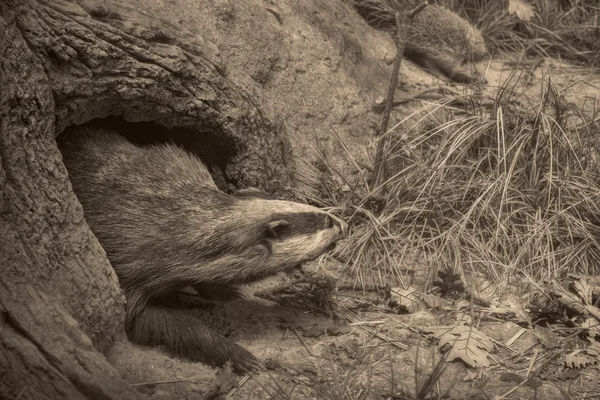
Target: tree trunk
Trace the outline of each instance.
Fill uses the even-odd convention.
[[[0,219],[0,398],[38,399],[127,398],[143,397],[124,382],[101,354],[123,330],[124,299],[106,255],[84,220],[82,209],[73,192],[54,139],[67,126],[113,115],[130,122],[149,121],[168,128],[186,128],[201,136],[209,134],[218,137],[220,143],[231,155],[223,169],[227,180],[241,186],[258,186],[276,191],[290,183],[289,144],[249,100],[249,95],[226,77],[216,47],[198,36],[150,17],[135,0],[129,6],[120,1],[0,0]]]

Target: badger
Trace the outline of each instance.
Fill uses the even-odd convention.
[[[230,359],[235,371],[243,373],[259,367],[260,363],[249,351],[212,330],[185,307],[179,307],[171,298],[191,286],[203,299],[226,301],[243,297],[236,285],[253,281],[297,266],[324,254],[343,234],[345,223],[316,207],[295,202],[267,199],[262,192],[247,189],[232,195],[219,191],[206,167],[199,158],[172,144],[156,144],[144,147],[133,144],[116,131],[84,125],[71,127],[56,138],[72,187],[83,208],[86,221],[105,251],[126,297],[125,330],[129,340],[138,344],[154,346],[162,344],[175,355],[219,367]]]

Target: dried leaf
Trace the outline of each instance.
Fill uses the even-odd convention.
[[[493,344],[489,338],[475,328],[464,325],[458,325],[449,327],[428,328],[427,331],[432,332],[435,337],[439,338],[440,346],[448,345],[452,347],[448,355],[447,361],[451,361],[459,358],[472,367],[485,367],[489,366],[488,353],[494,348]]]
[[[534,11],[533,6],[527,3],[522,0],[509,0],[509,14],[516,14],[519,19],[526,21],[530,21],[534,15]]]
[[[556,297],[557,302],[564,307],[574,311],[580,314],[587,314],[585,307],[581,301],[581,300],[564,289],[557,281],[553,280],[550,285],[552,294]]]
[[[590,314],[596,318],[596,320],[600,321],[600,309],[592,305],[586,305],[585,308]]]
[[[420,296],[423,301],[427,307],[437,309],[446,310],[450,310],[452,309],[451,305],[449,301],[438,296],[426,294],[421,294]]]
[[[597,358],[586,353],[585,351],[580,349],[581,350],[576,350],[571,353],[565,357],[563,361],[563,365],[568,368],[581,369],[591,365],[595,365],[598,361]]]
[[[592,340],[590,346],[589,344],[585,352],[589,355],[598,358],[596,359],[600,359],[600,343],[599,343],[594,340]]]
[[[524,300],[519,297],[512,295],[508,295],[497,307],[493,305],[489,308],[496,314],[500,314],[513,313],[517,320],[524,323],[530,324],[531,321],[528,313],[525,308]]]
[[[425,307],[425,303],[421,300],[420,293],[415,288],[409,287],[406,291],[398,287],[394,287],[396,288],[391,288],[391,295],[390,306],[394,308],[394,305],[398,306],[405,307],[409,313],[413,313]]]

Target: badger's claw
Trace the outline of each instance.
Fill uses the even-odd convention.
[[[236,344],[232,350],[231,356],[231,360],[233,364],[234,371],[241,374],[248,373],[256,370],[260,370],[264,369],[263,364],[251,353],[242,347]]]

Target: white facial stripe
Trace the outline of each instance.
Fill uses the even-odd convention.
[[[294,236],[282,241],[273,241],[271,245],[273,257],[283,257],[293,259],[302,260],[310,258],[314,258],[321,254],[331,243],[333,239],[337,237],[335,230],[330,229],[328,230],[323,230],[313,234],[307,235],[302,235]]]
[[[287,201],[277,200],[252,199],[245,203],[243,207],[249,207],[249,209],[254,210],[257,214],[270,215],[274,213],[304,213],[302,212],[311,213],[320,213],[325,214],[325,212],[318,208],[309,205]]]

